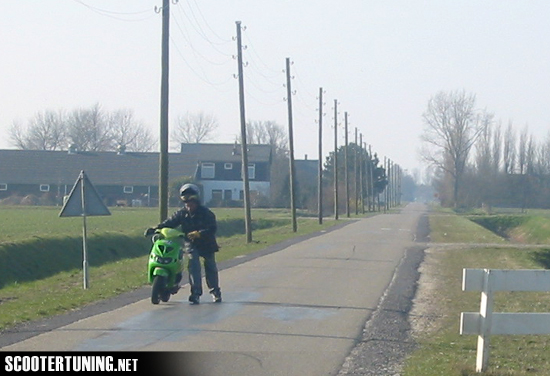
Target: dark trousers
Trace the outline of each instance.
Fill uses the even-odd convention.
[[[219,290],[219,281],[217,265],[215,259],[215,253],[206,254],[202,256],[199,256],[199,252],[195,249],[191,249],[188,258],[188,267],[189,283],[191,287],[191,294],[194,295],[201,296],[203,292],[202,285],[202,280],[200,258],[202,257],[204,267],[206,283],[210,291]]]

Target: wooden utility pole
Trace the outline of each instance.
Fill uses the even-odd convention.
[[[385,176],[388,182],[385,190],[384,191],[384,213],[386,213],[389,208],[389,192],[390,188],[389,167],[389,159],[386,157],[384,157]]]
[[[334,212],[335,220],[339,220],[339,215],[338,210],[339,208],[338,201],[338,155],[337,157],[338,149],[338,144],[337,133],[338,123],[337,114],[338,116],[337,107],[338,102],[335,98],[334,103],[334,161],[334,206],[335,214]]]
[[[286,70],[287,92],[288,116],[290,159],[289,157],[290,177],[290,199],[292,218],[292,224],[293,232],[297,232],[296,206],[295,205],[295,175],[294,156],[293,133],[292,99],[291,81],[290,66],[290,59],[286,57]]]
[[[322,185],[323,183],[322,178],[323,166],[322,141],[322,129],[323,107],[323,90],[321,86],[319,89],[319,121],[318,119],[319,127],[319,142],[318,149],[319,153],[318,170],[318,223],[321,224],[323,223],[323,207],[322,203],[323,199],[323,189]]]
[[[366,174],[366,183],[365,181],[366,186],[368,203],[368,212],[375,211],[374,186],[373,181],[373,177],[374,161],[370,144],[367,151],[367,145],[365,142],[366,161],[367,165]]]
[[[349,194],[349,183],[348,160],[348,112],[345,112],[345,146],[344,151],[345,153],[344,158],[345,170],[344,168],[345,176],[345,187],[346,207],[346,215],[349,219],[350,215]]]
[[[360,168],[359,166],[360,172],[360,185],[361,205],[362,209],[361,213],[364,214],[364,206],[365,208],[364,201],[365,194],[364,187],[364,172],[363,172],[366,165],[364,161],[363,142],[363,136],[361,132],[360,137]]]
[[[369,172],[368,170],[369,176],[369,190],[372,197],[371,196],[372,206],[372,212],[376,211],[375,205],[374,184],[374,168],[375,168],[373,155],[372,152],[372,145],[369,145]],[[370,203],[369,206],[369,211],[371,211],[370,208]],[[366,150],[366,146],[365,144],[365,148]]]
[[[354,171],[355,193],[355,214],[358,215],[359,196],[359,192],[358,181],[359,183],[358,174],[358,158],[359,154],[358,149],[358,130],[359,129],[355,128],[355,152],[354,157],[355,155],[354,166]]]
[[[169,28],[170,6],[170,0],[163,0],[162,13],[162,33],[161,82],[161,96],[160,131],[159,176],[159,206],[160,222],[164,221],[167,217],[168,213],[168,139],[169,97]]]
[[[241,21],[236,21],[237,39],[237,51],[239,87],[240,117],[241,129],[242,171],[244,190],[245,227],[247,243],[252,242],[251,215],[250,200],[249,178],[248,167],[248,151],[246,131],[245,100],[244,102],[244,79],[242,53],[241,25]]]

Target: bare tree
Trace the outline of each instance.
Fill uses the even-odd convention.
[[[538,173],[542,175],[550,175],[550,131],[549,131],[544,142],[539,146],[538,153]]]
[[[178,116],[175,123],[175,127],[172,133],[172,137],[173,141],[179,144],[182,143],[198,143],[211,140],[215,138],[215,132],[219,125],[216,119],[213,115],[207,115],[202,112],[195,114],[185,113],[187,114]]]
[[[511,174],[515,171],[516,157],[516,134],[513,128],[512,122],[510,121],[506,130],[504,137],[503,157],[504,167],[504,174]]]
[[[498,174],[500,170],[501,165],[502,153],[502,126],[500,122],[494,129],[493,133],[492,156],[492,170],[494,174]]]
[[[143,152],[151,151],[154,147],[156,142],[150,131],[143,126],[140,122],[135,120],[133,111],[128,109],[123,109],[112,112],[109,116],[108,121],[108,127],[110,130],[110,134],[112,141],[111,149],[123,147],[126,151]]]
[[[450,174],[453,180],[453,199],[455,207],[458,205],[459,191],[461,187],[461,181],[464,174],[470,151],[475,142],[492,121],[492,115],[484,111],[480,111],[475,108],[476,102],[475,94],[466,94],[463,90],[453,92],[440,92],[431,98],[428,103],[428,107],[423,116],[425,127],[421,137],[424,142],[424,148],[421,155],[426,161]]]
[[[14,121],[8,131],[9,137],[9,141],[11,145],[23,150],[27,149],[27,143],[25,131],[22,124],[18,121]]]
[[[247,128],[247,141],[251,144],[266,144],[271,145],[276,156],[286,157],[288,150],[288,136],[283,127],[274,121],[248,121],[246,126]]]
[[[519,143],[518,148],[518,161],[519,173],[522,174],[526,173],[528,161],[528,141],[529,135],[528,126],[525,126],[520,135]]]
[[[102,112],[99,104],[96,104],[89,109],[82,109],[74,110],[71,114],[68,121],[68,139],[69,143],[77,147],[78,151],[102,151],[111,150],[112,139],[106,115]]]
[[[21,123],[14,122],[9,130],[10,140],[12,145],[21,149],[36,150],[57,150],[63,148],[66,135],[66,125],[65,114],[61,111],[56,112],[52,111],[37,112],[34,117],[29,120],[26,127],[23,127]]]

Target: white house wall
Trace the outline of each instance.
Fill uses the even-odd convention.
[[[239,200],[240,196],[240,191],[244,190],[243,183],[242,181],[209,181],[211,180],[203,181],[205,180],[199,182],[203,187],[204,200],[202,201],[207,204],[212,198],[212,190],[222,190],[222,195],[224,190],[232,190],[232,200]],[[270,182],[259,182],[249,181],[250,191],[257,191],[264,196],[269,197],[270,193]]]

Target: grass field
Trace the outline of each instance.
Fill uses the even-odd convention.
[[[14,206],[10,207],[0,206],[0,227],[2,231],[0,235],[0,243],[24,239],[31,237],[72,236],[80,236],[82,232],[82,218],[76,217],[69,217],[61,218],[57,215],[61,212],[59,207],[50,207]],[[87,227],[89,233],[116,232],[131,235],[141,235],[146,228],[155,225],[159,222],[159,214],[157,208],[110,208],[111,216],[87,217]],[[253,209],[253,219],[289,219],[290,215],[287,209]],[[226,220],[243,218],[243,209],[217,208],[213,210],[217,216],[217,220],[221,222]],[[169,215],[178,209],[170,208]]]
[[[58,256],[47,257],[37,268],[49,276],[37,280],[11,283],[0,289],[0,330],[8,328],[19,323],[61,313],[147,285],[146,269],[148,252],[151,243],[142,236],[144,229],[158,223],[158,213],[157,209],[131,208],[112,208],[112,216],[88,218],[88,234],[92,239],[91,256],[96,252],[115,253],[134,240],[140,249],[130,255],[110,262],[108,257],[101,263],[90,268],[90,289],[82,289],[82,273],[79,261],[73,269],[52,273],[47,272],[68,257],[54,248],[47,250]],[[73,256],[81,260],[81,246],[82,218],[58,218],[59,208],[29,207],[0,207],[0,264],[0,269],[13,267],[9,261],[16,256],[8,250],[18,249],[18,253],[32,251],[24,246],[33,247],[32,252],[45,252],[45,248],[53,248],[47,244],[70,244]],[[297,233],[292,232],[288,210],[252,210],[253,222],[259,229],[253,231],[253,242],[247,244],[241,227],[245,228],[242,219],[244,209],[214,209],[222,235],[217,238],[222,250],[217,255],[218,262],[256,251],[289,238],[322,230],[333,225],[335,221],[327,220],[321,226],[312,218],[299,218]],[[33,267],[32,260],[27,259],[29,268]],[[22,243],[22,250],[15,247]],[[100,239],[94,243],[94,236]],[[115,244],[108,244],[112,238]]]
[[[471,248],[466,245],[454,249],[433,247],[428,250],[423,264],[420,285],[411,317],[419,348],[407,359],[403,375],[410,376],[458,376],[479,375],[475,371],[477,336],[459,336],[460,312],[479,312],[480,293],[461,291],[462,268],[535,269],[545,268],[550,258],[550,248],[506,248],[495,245],[487,247],[477,247],[473,243],[511,244],[503,239],[495,240],[496,235],[485,228],[473,223],[463,216],[435,213],[430,217],[431,237],[434,242],[471,243]],[[492,336],[489,369],[485,374],[493,376],[524,375],[550,375],[550,359],[548,355],[550,336]],[[494,312],[550,312],[550,293],[501,292],[496,295]],[[525,241],[541,239],[541,222],[535,219],[529,219],[513,230],[532,235],[523,237]]]

